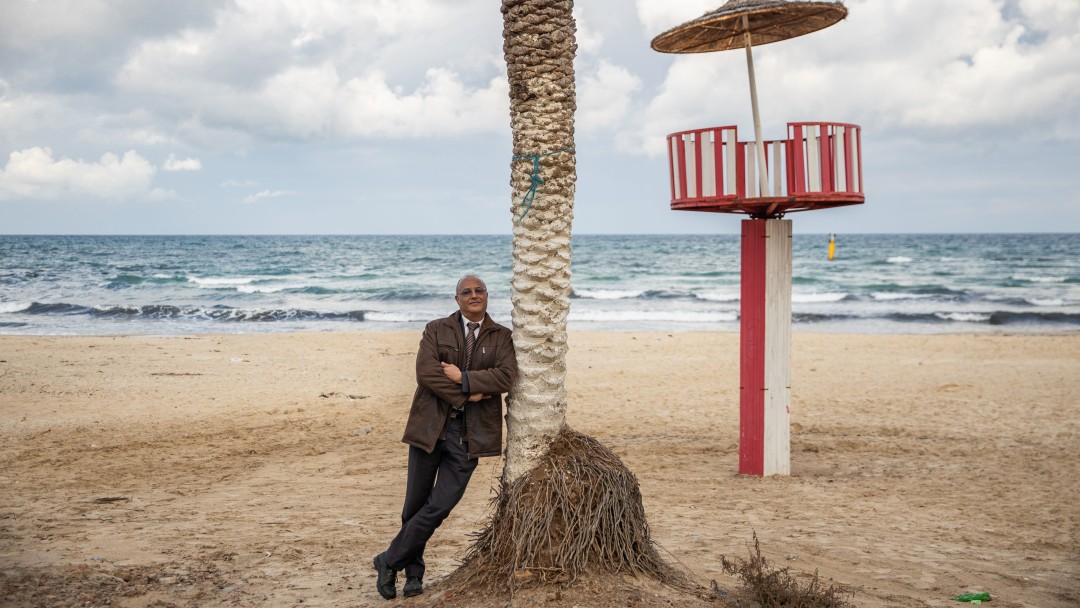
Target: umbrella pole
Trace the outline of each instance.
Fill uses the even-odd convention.
[[[751,39],[747,15],[743,15],[744,36],[749,78],[753,118],[756,142],[757,170],[759,185],[758,197],[768,196],[768,177],[766,167],[766,155],[763,140],[757,93],[756,80],[752,56]]]

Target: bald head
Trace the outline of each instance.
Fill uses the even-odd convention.
[[[486,285],[483,280],[478,277],[474,275],[466,275],[461,277],[457,283],[456,286],[455,294],[460,293],[463,288],[464,283],[469,280],[473,280],[479,283],[480,286],[486,289]]]
[[[488,296],[485,283],[479,278],[473,275],[466,275],[459,280],[456,287],[455,299],[463,316],[472,321],[479,322],[485,318],[488,302]]]

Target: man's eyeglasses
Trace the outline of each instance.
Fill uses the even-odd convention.
[[[485,295],[487,292],[486,288],[478,287],[474,289],[465,289],[459,292],[457,296],[464,297],[471,297],[474,293],[477,295]]]

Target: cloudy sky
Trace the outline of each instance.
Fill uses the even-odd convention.
[[[502,18],[497,0],[0,0],[0,234],[509,233],[513,219],[509,175],[511,155],[506,77],[501,48]],[[858,123],[863,129],[866,205],[791,215],[797,232],[1035,232],[1080,230],[1080,3],[1076,0],[847,0],[849,18],[833,27],[798,39],[754,48],[765,138],[783,137],[786,122],[820,120]],[[737,233],[739,216],[670,211],[664,135],[687,129],[735,123],[743,140],[753,136],[744,53],[732,52],[686,56],[655,53],[648,44],[655,35],[718,7],[723,0],[579,0],[575,10],[578,26],[577,189],[574,230],[579,233]]]

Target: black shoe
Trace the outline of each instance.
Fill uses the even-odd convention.
[[[385,599],[389,600],[396,597],[396,571],[389,568],[382,553],[374,557],[373,562],[374,566],[377,571],[377,588],[380,595]]]
[[[423,593],[423,586],[421,578],[413,576],[414,577],[408,577],[403,589],[403,593],[404,597],[412,597]]]

